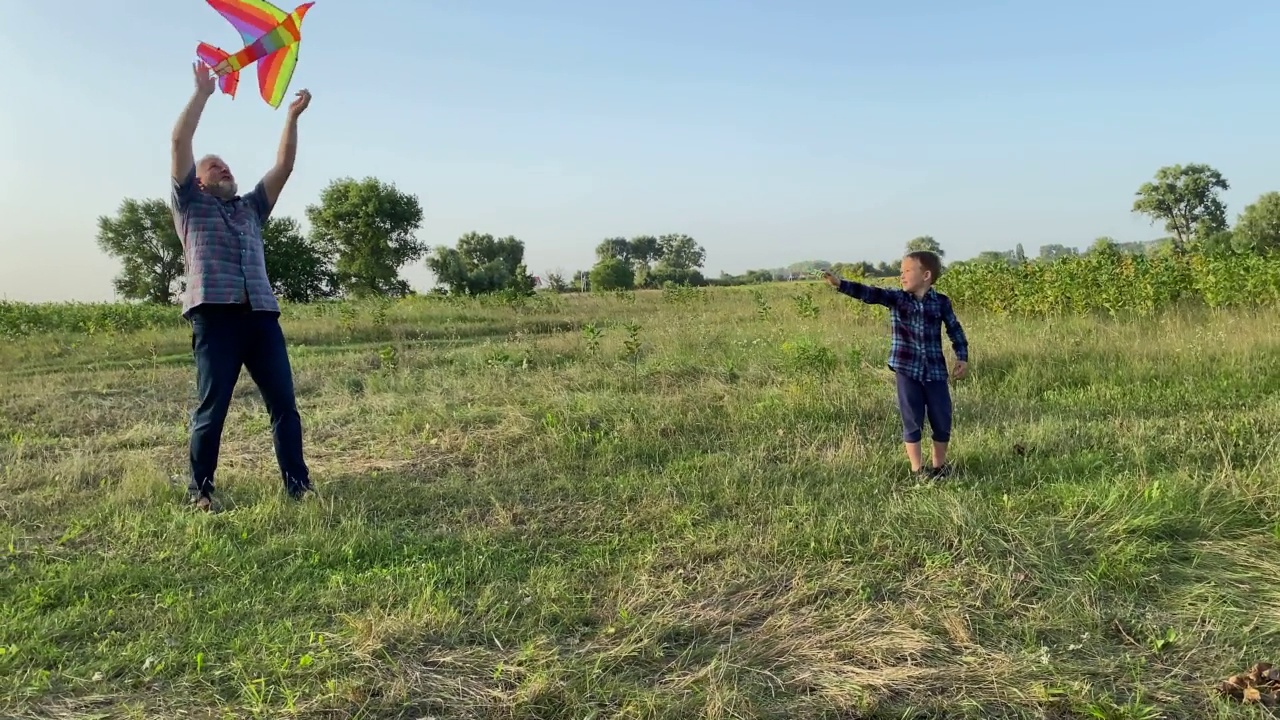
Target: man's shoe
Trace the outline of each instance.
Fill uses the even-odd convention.
[[[211,496],[205,492],[191,497],[194,508],[203,512],[208,512],[212,511],[213,505]]]
[[[301,501],[309,494],[315,494],[315,490],[312,483],[308,482],[304,484],[292,484],[287,487],[286,491],[290,498],[295,501]]]

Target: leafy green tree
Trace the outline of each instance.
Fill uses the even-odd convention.
[[[549,271],[547,274],[547,286],[552,292],[559,293],[569,292],[570,286],[566,280],[562,271]]]
[[[667,234],[657,239],[659,254],[658,266],[664,268],[672,270],[690,270],[702,268],[705,262],[705,249],[692,238],[683,234]]]
[[[534,281],[523,262],[525,244],[513,236],[496,239],[490,234],[470,232],[458,239],[455,249],[439,245],[425,262],[441,284],[447,286],[451,294],[464,295],[479,295],[505,290],[512,290],[525,294],[533,293]]]
[[[1264,193],[1253,203],[1247,206],[1237,219],[1237,223],[1231,234],[1231,244],[1237,251],[1261,254],[1280,250],[1280,192],[1273,192]]]
[[[705,278],[699,270],[688,268],[676,268],[665,266],[661,262],[648,272],[646,281],[648,287],[663,287],[669,284],[675,285],[702,286],[706,284]]]
[[[936,253],[940,259],[945,257],[945,253],[936,239],[928,235],[919,236],[907,242],[906,247],[906,252],[913,252],[926,251]]]
[[[312,229],[311,239],[324,255],[333,259],[338,286],[345,293],[355,296],[403,296],[409,292],[408,283],[399,277],[399,269],[421,258],[428,248],[414,237],[424,215],[416,196],[398,190],[395,185],[368,177],[359,181],[349,178],[334,179],[322,192],[319,203],[306,207],[306,214]]]
[[[834,264],[828,269],[839,277],[853,280],[865,278],[868,273],[868,269],[872,269],[868,263],[864,262],[854,262],[850,263],[840,262]]]
[[[634,270],[630,263],[617,257],[600,260],[591,270],[589,276],[590,289],[594,292],[602,292],[614,290],[626,290],[634,288]]]
[[[983,251],[974,258],[974,262],[979,263],[1000,263],[1007,264],[1011,262],[1011,257],[1009,253],[1004,251]]]
[[[1088,252],[1089,254],[1096,253],[1106,255],[1116,256],[1120,254],[1121,249],[1118,243],[1112,238],[1108,236],[1102,236],[1095,239]]]
[[[832,269],[834,267],[832,263],[825,260],[806,260],[792,263],[778,273],[784,277],[788,277],[794,275],[809,276],[819,271]]]
[[[646,269],[661,258],[662,252],[658,238],[650,235],[640,235],[629,239],[629,258],[638,269],[642,267]]]
[[[618,259],[630,262],[632,253],[630,243],[625,237],[616,237],[603,240],[595,249],[597,260]]]
[[[1147,215],[1153,223],[1158,220],[1164,222],[1165,230],[1173,235],[1173,252],[1181,254],[1190,242],[1208,237],[1227,229],[1226,206],[1219,196],[1219,192],[1229,190],[1229,184],[1219,171],[1206,164],[1183,164],[1161,167],[1152,181],[1144,183],[1136,192],[1132,212]]]
[[[297,303],[305,303],[337,296],[339,292],[336,276],[322,250],[302,233],[300,225],[294,218],[287,216],[273,216],[268,219],[262,234],[267,275],[278,298]]]
[[[1060,244],[1047,244],[1039,247],[1039,258],[1044,261],[1052,262],[1061,258],[1076,256],[1080,254],[1078,249]]]
[[[184,288],[185,265],[183,249],[168,202],[161,199],[136,200],[127,197],[121,204],[115,217],[101,216],[98,220],[97,245],[105,253],[121,262],[121,271],[113,280],[114,289],[122,298],[170,305]]]

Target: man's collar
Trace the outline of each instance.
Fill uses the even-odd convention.
[[[200,190],[214,198],[220,202],[227,203],[231,203],[241,199],[241,195],[237,194],[229,199],[224,199],[202,187],[201,185]]]

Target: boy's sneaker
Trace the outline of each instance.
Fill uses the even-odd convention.
[[[948,464],[941,465],[943,466],[930,468],[928,472],[930,478],[936,480],[941,480],[945,479],[951,475],[951,466]]]
[[[909,471],[909,477],[914,483],[916,487],[921,487],[927,485],[931,479],[931,468],[923,467],[917,470],[913,470]]]

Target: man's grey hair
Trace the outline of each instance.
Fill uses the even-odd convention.
[[[228,200],[235,196],[238,189],[238,184],[233,180],[228,182],[219,182],[211,186],[205,185],[205,189],[209,192],[224,199]],[[196,164],[197,171],[210,160],[217,160],[225,165],[225,161],[219,156],[215,154],[207,154],[201,158]]]

